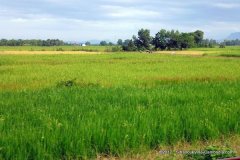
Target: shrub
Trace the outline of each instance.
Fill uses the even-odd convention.
[[[220,44],[219,48],[225,48],[226,46],[224,44]]]
[[[64,49],[62,48],[57,48],[56,51],[64,51]]]
[[[122,51],[122,47],[118,46],[116,46],[112,48],[112,52],[115,52]]]
[[[76,79],[72,79],[74,80],[61,81],[57,83],[57,87],[71,87],[76,86]]]

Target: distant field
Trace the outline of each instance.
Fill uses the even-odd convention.
[[[0,54],[81,54],[85,52],[88,53],[93,52],[91,53],[102,52],[111,52],[114,50],[114,46],[84,46],[86,47],[78,46],[53,46],[49,47],[33,46],[0,46]],[[225,56],[225,55],[229,56],[233,55],[233,57],[239,57],[240,55],[240,46],[229,46],[225,48],[214,47],[216,48],[193,48],[181,51],[162,51],[152,52],[155,53],[159,53],[176,54],[180,54],[187,55],[185,54],[194,55],[208,55],[213,56],[220,55]],[[120,53],[117,50],[116,53]]]
[[[240,46],[228,46],[225,48],[217,48],[219,47],[213,48],[194,48],[188,50],[190,51],[204,52],[205,55],[222,56],[235,57],[240,57]]]
[[[0,46],[0,51],[86,51],[90,52],[103,51],[110,51],[112,50],[112,46],[84,46],[86,47],[80,46],[49,46],[51,47],[45,46]]]
[[[220,56],[224,55],[239,54],[240,49],[233,47],[228,54],[227,49],[212,49],[198,52],[197,56],[187,55],[176,55],[170,51],[166,54],[121,53],[92,55],[66,54],[50,54],[46,55],[36,54],[20,54],[16,55],[0,54],[0,133],[1,137],[0,144],[0,159],[89,159],[101,156],[122,157],[142,154],[154,150],[158,150],[160,146],[175,146],[180,143],[193,145],[200,142],[208,144],[217,140],[217,144],[227,145],[240,155],[240,150],[236,143],[239,142],[240,126],[240,59],[236,57]],[[155,157],[161,158],[161,154]],[[231,141],[226,141],[232,137]],[[192,50],[188,52],[196,52]]]

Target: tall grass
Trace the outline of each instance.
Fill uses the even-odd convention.
[[[155,149],[161,144],[173,144],[179,141],[184,141],[193,142],[197,140],[207,140],[240,133],[240,129],[239,125],[240,121],[240,101],[239,97],[240,93],[240,83],[197,83],[169,84],[163,85],[153,88],[112,88],[92,87],[54,88],[37,91],[33,91],[7,92],[1,93],[1,154],[3,159],[41,159],[79,158],[96,157],[97,154],[105,154],[119,156],[129,152],[138,153],[144,150]]]
[[[235,81],[240,79],[240,66],[239,59],[235,59],[212,57],[197,57],[187,56],[167,55],[155,54],[151,55],[147,54],[120,54],[90,55],[1,55],[0,62],[0,90],[25,89],[38,89],[55,86],[58,82],[66,80],[76,79],[76,83],[81,84],[91,83],[97,85],[108,87],[115,86],[134,86],[136,87],[147,86],[151,87],[160,83],[192,81],[221,81],[230,80]]]
[[[105,155],[121,156],[127,153],[135,153],[155,149],[160,145],[173,145],[180,141],[194,142],[200,140],[205,141],[235,134],[240,134],[240,102],[239,59],[235,59],[211,57],[201,57],[135,54],[111,54],[107,55],[1,55],[0,62],[0,159],[88,159],[93,158],[100,154]],[[71,82],[71,85],[65,85],[62,81]]]

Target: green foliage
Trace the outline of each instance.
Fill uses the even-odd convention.
[[[109,46],[113,46],[114,44],[111,42],[108,43]]]
[[[180,41],[180,33],[181,32],[177,31],[172,30],[172,31],[167,34],[169,34],[168,49],[171,50],[169,49],[174,49],[175,50],[179,48],[180,46],[181,45],[179,39]]]
[[[224,40],[223,44],[227,46],[239,46],[240,44],[240,39],[235,39],[237,40]]]
[[[76,78],[72,80],[62,81],[61,81],[57,83],[57,87],[71,87],[76,86]]]
[[[138,31],[138,37],[134,36],[129,40],[125,40],[122,45],[123,50],[128,51],[138,51],[136,50],[140,51],[149,50],[151,49],[151,45],[152,37],[150,35],[150,30],[146,29],[142,29]]]
[[[194,46],[194,35],[193,37],[191,33],[182,33],[180,36],[179,40],[180,44],[180,49],[182,50],[183,49],[190,48]]]
[[[197,46],[199,47],[212,48],[213,48],[218,45],[217,41],[212,39],[203,39],[202,42]]]
[[[138,32],[138,38],[133,38],[135,45],[137,46],[139,50],[148,50],[150,49],[150,45],[152,40],[152,37],[150,35],[150,30],[146,29],[140,29]]]
[[[64,49],[62,48],[57,48],[56,51],[64,51]]]
[[[123,45],[123,40],[122,39],[118,39],[117,44],[117,45],[121,45],[119,46]]]
[[[130,151],[138,153],[143,149],[154,149],[161,145],[175,144],[179,141],[183,140],[191,142],[198,140],[204,140],[214,138],[218,138],[222,135],[228,135],[229,132],[239,134],[239,102],[238,100],[240,83],[198,83],[190,82],[177,84],[159,85],[152,88],[138,88],[132,87],[110,88],[89,86],[81,87],[68,87],[52,88],[32,91],[28,90],[17,92],[1,92],[1,109],[1,119],[5,119],[1,122],[1,153],[3,159],[15,159],[14,157],[21,159],[25,159],[30,155],[35,159],[60,159],[64,156],[68,159],[75,157],[96,157],[97,154],[104,154],[119,156],[127,153]],[[229,90],[237,94],[229,94]],[[229,103],[229,98],[233,99]]]
[[[0,159],[92,159],[100,155],[121,156],[129,153],[140,153],[144,150],[156,149],[160,145],[173,145],[180,141],[192,142],[213,139],[240,133],[239,123],[240,103],[239,99],[240,93],[240,72],[238,59],[216,58],[166,55],[156,54],[131,54],[114,54],[90,55],[0,55],[0,131],[1,139],[0,144],[1,152]],[[233,48],[237,53],[240,48]],[[74,76],[78,80],[71,80]],[[56,87],[57,81],[60,85]]]
[[[100,44],[102,46],[107,46],[109,44],[105,41],[101,41]]]
[[[156,48],[160,48],[161,50],[165,50],[167,48],[169,39],[169,35],[166,30],[163,29],[161,30],[156,34],[154,40],[153,38],[153,43],[155,47]]]
[[[122,51],[122,47],[120,46],[114,46],[111,51],[114,52],[118,52]]]
[[[231,149],[226,147],[210,146],[206,147],[203,151],[200,151],[203,153],[197,154],[190,154],[185,156],[186,159],[191,160],[215,160],[227,158],[231,158],[236,156],[235,152]]]
[[[203,40],[204,34],[204,32],[199,30],[198,30],[194,32],[193,33],[194,38],[196,45],[198,45],[199,46]]]
[[[203,32],[198,30],[192,33],[181,33],[178,31],[168,31],[164,29],[162,29],[156,34],[154,38],[153,39],[150,35],[150,30],[144,29],[142,29],[138,31],[138,37],[134,36],[131,40],[126,40],[123,44],[123,50],[129,51],[133,51],[137,50],[140,51],[151,50],[151,44],[154,46],[155,50],[163,50],[167,49],[169,50],[174,49],[174,50],[178,49],[182,50],[183,49],[190,48],[196,46],[202,46],[204,33]]]
[[[92,44],[90,42],[86,42],[85,44],[86,46],[90,46]]]
[[[138,49],[133,40],[125,40],[122,47],[124,51],[137,51]]]
[[[220,44],[219,48],[225,48],[226,47],[225,44]]]
[[[239,58],[240,58],[240,54],[238,54],[240,53],[236,54],[232,53],[234,54],[221,54],[218,56],[226,57]]]
[[[0,42],[0,46],[60,46],[65,44],[62,40],[56,39],[39,40],[24,40],[20,39],[16,40],[12,39],[13,40],[1,39]]]

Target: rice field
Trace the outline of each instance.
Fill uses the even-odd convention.
[[[114,46],[80,46],[78,45],[74,46],[68,45],[70,46],[0,46],[0,51],[86,51],[90,52],[103,51],[111,51],[113,47]]]
[[[157,150],[163,146],[175,146],[180,143],[191,144],[205,143],[221,140],[225,143],[229,138],[236,137],[230,142],[239,141],[240,127],[240,58],[220,55],[225,54],[240,54],[240,49],[227,52],[223,50],[205,52],[196,56],[184,54],[161,54],[119,53],[97,54],[24,54],[0,54],[0,159],[95,159],[99,157],[129,157]],[[240,148],[235,144],[233,150],[240,155]]]

